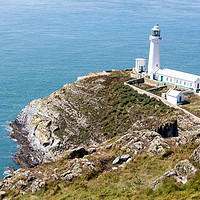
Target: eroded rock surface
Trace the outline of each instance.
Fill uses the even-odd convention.
[[[196,149],[195,149],[193,153],[190,158],[191,158],[196,162],[200,163],[200,146]]]
[[[126,134],[112,144],[109,144],[110,147],[117,148],[119,148],[124,152],[130,153],[129,152],[136,154],[140,154],[146,152],[150,155],[152,156],[155,155],[162,154],[166,151],[164,150],[170,148],[170,147],[166,140],[161,137],[163,136],[153,131],[145,130],[143,131],[135,131],[131,133]]]
[[[155,189],[156,189],[156,188],[164,179],[168,177],[172,177],[176,178],[178,182],[186,183],[187,181],[188,176],[191,175],[191,174],[196,172],[196,170],[194,166],[189,162],[190,161],[186,159],[184,160],[183,160],[178,163],[177,163],[175,167],[169,171],[165,173],[158,179],[152,183],[152,188]]]
[[[71,181],[75,178],[80,177],[83,173],[91,170],[95,168],[95,164],[87,159],[81,158],[77,158],[73,159],[69,159],[66,165],[64,166],[59,166],[62,168],[45,168],[41,172],[39,168],[21,169],[19,169],[12,172],[12,174],[8,175],[1,180],[0,185],[0,196],[3,196],[2,197],[6,195],[6,191],[20,191],[21,194],[26,194],[26,193],[31,191],[32,193],[38,191],[50,181],[56,180],[60,178],[65,180],[67,181]]]

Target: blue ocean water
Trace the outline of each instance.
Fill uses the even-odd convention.
[[[9,130],[7,125],[10,121],[14,120],[17,115],[31,100],[46,96],[58,89],[64,84],[73,82],[78,77],[94,71],[101,71],[105,69],[119,69],[130,68],[134,66],[134,59],[138,57],[148,57],[149,47],[149,36],[151,28],[158,23],[160,26],[163,39],[161,42],[161,66],[179,70],[195,74],[200,75],[200,0],[104,0],[27,0],[0,0],[0,117],[0,178],[2,178],[7,166],[12,166],[17,167],[13,161],[12,154],[18,151],[17,143],[10,139],[6,134]]]

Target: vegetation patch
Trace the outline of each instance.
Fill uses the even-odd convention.
[[[199,96],[195,94],[186,94],[185,96],[185,100],[187,103],[181,106],[183,108],[187,110],[198,117],[200,117],[200,96]]]

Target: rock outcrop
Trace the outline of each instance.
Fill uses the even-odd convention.
[[[65,166],[60,165],[60,168],[49,167],[45,168],[41,171],[40,168],[20,169],[12,171],[10,175],[8,175],[1,180],[0,183],[0,196],[4,197],[8,191],[18,191],[22,194],[26,194],[27,192],[31,192],[33,193],[39,190],[44,186],[50,182],[54,180],[58,180],[60,178],[65,180],[66,181],[71,181],[75,178],[80,177],[83,173],[91,170],[95,168],[95,164],[87,159],[83,158],[76,158],[72,159],[67,159],[66,164]]]
[[[84,171],[88,171],[94,169],[95,166],[93,162],[91,162],[87,159],[81,158],[76,158],[72,160],[67,163],[67,166],[68,170],[62,174],[60,175],[62,176],[59,176],[67,181],[72,181],[74,177],[75,178],[81,176]]]
[[[200,146],[196,149],[195,149],[193,153],[190,157],[191,158],[196,162],[200,163]]]
[[[59,113],[55,110],[52,110],[52,106],[48,104],[45,99],[40,99],[32,102],[24,109],[21,112],[17,117],[14,122],[11,123],[13,130],[11,137],[15,138],[21,145],[20,152],[16,156],[16,162],[24,167],[33,167],[44,162],[54,160],[59,150],[61,150],[62,145],[62,141],[53,133],[58,127],[55,123],[55,119],[59,117]]]
[[[78,81],[72,84],[66,84],[62,89],[57,91],[52,94],[47,98],[40,99],[32,101],[29,105],[25,107],[17,117],[11,124],[13,131],[10,136],[14,138],[21,144],[20,152],[15,155],[17,163],[24,167],[33,167],[42,163],[60,158],[67,149],[78,147],[78,142],[72,140],[82,134],[86,134],[82,132],[90,125],[87,119],[80,111],[80,99],[77,99],[77,96],[84,95],[87,101],[88,101],[93,97],[85,91],[83,95],[82,87],[83,89],[85,87],[81,83],[85,81]],[[96,142],[91,138],[89,137],[82,141],[82,145],[87,144],[95,144]]]
[[[153,185],[151,185],[153,189],[157,189],[156,188],[164,179],[168,177],[172,177],[176,178],[178,182],[186,183],[187,181],[188,176],[191,175],[191,174],[196,172],[196,168],[189,162],[190,161],[186,159],[186,160],[181,161],[178,163],[177,163],[175,167],[169,171],[165,173],[158,179],[151,184]]]
[[[53,161],[63,156],[67,150],[81,146],[86,147],[90,145],[96,145],[117,135],[123,135],[130,129],[130,133],[135,132],[120,148],[125,152],[132,152],[139,154],[148,148],[154,137],[159,135],[151,132],[148,139],[148,132],[138,133],[133,131],[145,129],[154,130],[159,124],[171,122],[173,118],[178,118],[178,111],[174,112],[171,108],[153,98],[151,98],[144,94],[140,94],[124,84],[130,76],[130,74],[122,71],[115,71],[108,73],[95,73],[86,77],[81,78],[77,81],[71,84],[64,85],[63,88],[53,93],[48,97],[32,101],[29,105],[25,107],[17,117],[11,124],[13,131],[10,136],[14,138],[21,144],[20,152],[15,155],[17,163],[24,167],[32,167],[48,161]],[[167,147],[164,143],[156,146],[152,144],[149,151],[150,155],[163,153]],[[188,123],[188,118],[185,122],[182,115],[183,120],[180,123],[184,125]],[[178,124],[174,123],[174,131]],[[120,146],[120,142],[112,145]],[[106,148],[113,148],[110,144]]]
[[[150,156],[162,154],[166,151],[165,150],[164,148],[170,148],[170,147],[166,141],[162,138],[158,136],[157,137],[152,140],[154,141],[151,141],[149,148],[147,152],[147,154],[151,155]]]
[[[161,135],[153,131],[145,130],[141,131],[135,131],[131,133],[126,134],[119,139],[113,143],[108,146],[115,148],[119,148],[122,150],[121,151],[129,153],[130,152],[136,154],[141,154],[145,152],[150,155],[152,156],[155,155],[163,154],[165,151],[165,149],[169,149],[170,147],[165,139],[162,138]]]

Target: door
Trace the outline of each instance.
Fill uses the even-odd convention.
[[[141,70],[143,73],[143,66],[141,66]]]
[[[182,102],[182,97],[180,96],[179,102]]]
[[[161,76],[161,81],[163,81],[163,76]]]
[[[200,87],[198,82],[196,92],[199,93],[199,87]]]

